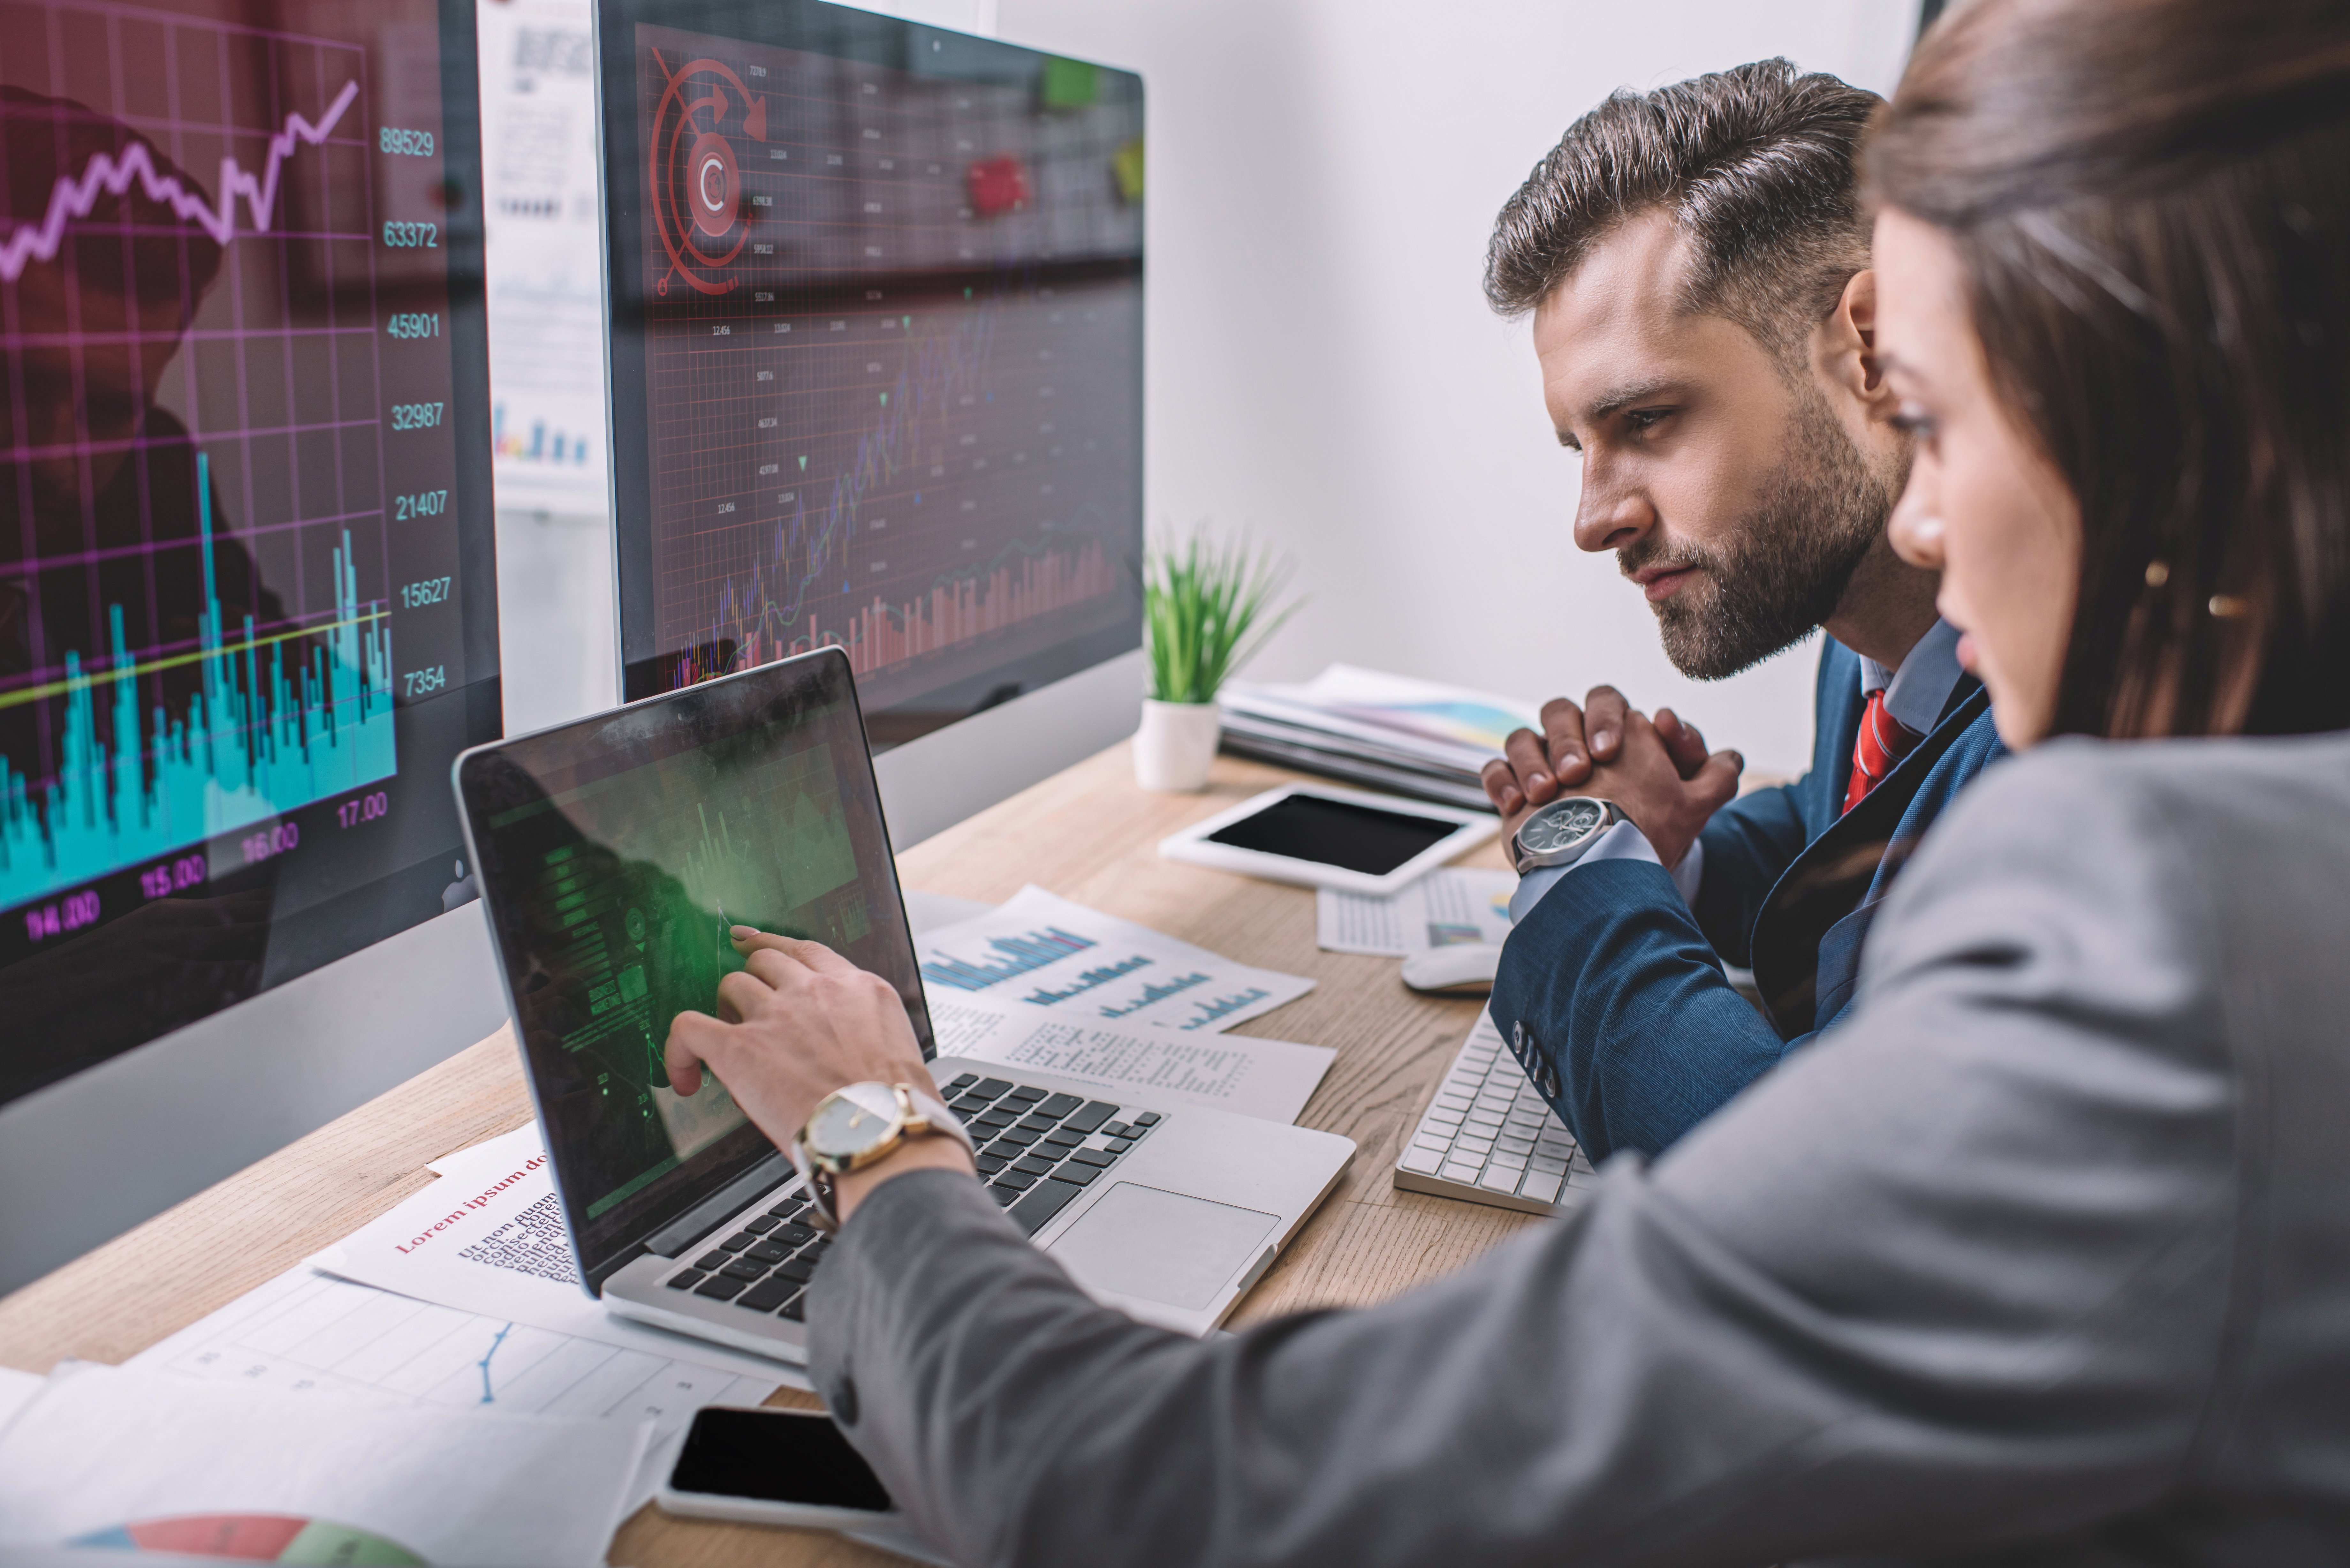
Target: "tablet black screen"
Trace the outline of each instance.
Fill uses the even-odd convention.
[[[1295,793],[1253,815],[1208,836],[1209,842],[1326,865],[1375,877],[1388,874],[1461,828],[1460,823]]]

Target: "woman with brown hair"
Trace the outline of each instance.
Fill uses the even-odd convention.
[[[1297,1317],[1202,1345],[1092,1305],[996,1211],[950,1141],[917,1140],[838,1183],[846,1227],[813,1292],[811,1369],[841,1423],[920,1525],[964,1563],[1726,1563],[1819,1557],[2046,1563],[2334,1563],[2350,1550],[2350,5],[2305,0],[1974,0],[1925,40],[1875,140],[1880,353],[1920,445],[1895,541],[1929,566],[2019,759],[1987,777],[1934,830],[1876,923],[1857,1005],[1824,1038],[1648,1166],[1617,1158],[1577,1212],[1382,1309]],[[721,987],[730,1019],[681,1018],[669,1047],[681,1090],[709,1063],[778,1142],[843,1084],[928,1081],[893,992],[816,945],[752,936],[750,970]]]

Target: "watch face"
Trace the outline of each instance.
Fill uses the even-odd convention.
[[[842,1088],[821,1104],[808,1124],[806,1136],[807,1146],[815,1155],[845,1159],[868,1149],[887,1137],[900,1116],[896,1096],[886,1085],[861,1083]]]
[[[1596,800],[1580,798],[1553,804],[1536,812],[1519,829],[1518,841],[1524,853],[1540,856],[1568,848],[1597,828],[1605,820],[1605,807]]]

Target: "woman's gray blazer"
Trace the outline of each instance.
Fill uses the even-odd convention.
[[[1933,832],[1874,928],[1857,1004],[1821,1042],[1757,1084],[1650,1167],[1618,1158],[1580,1211],[1500,1245],[1471,1267],[1375,1310],[1307,1314],[1201,1344],[1139,1326],[1087,1303],[968,1179],[926,1171],[888,1183],[856,1216],[819,1276],[810,1319],[815,1379],[903,1506],[965,1565],[1771,1563],[1794,1559],[2094,1565],[2350,1563],[2350,739],[2300,740],[2050,744],[1982,779]]]

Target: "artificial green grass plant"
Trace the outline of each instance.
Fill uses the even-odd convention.
[[[1154,700],[1198,704],[1212,701],[1224,680],[1257,652],[1305,601],[1294,598],[1275,609],[1273,603],[1291,577],[1291,564],[1258,550],[1245,535],[1218,545],[1196,532],[1184,544],[1150,552],[1143,574],[1146,640]]]

